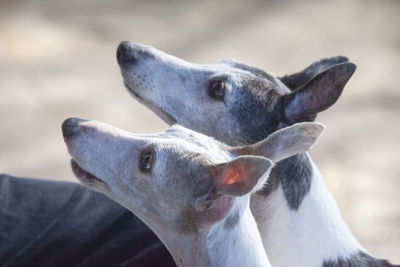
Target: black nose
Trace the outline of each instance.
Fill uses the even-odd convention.
[[[62,131],[64,139],[66,139],[74,135],[77,131],[79,124],[80,121],[84,121],[83,120],[76,118],[67,118],[62,124]]]
[[[120,43],[117,49],[117,60],[119,64],[134,63],[137,61],[137,51],[136,51],[134,43],[128,41],[124,41]]]

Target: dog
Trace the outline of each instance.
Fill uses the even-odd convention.
[[[347,82],[355,72],[356,66],[343,56],[332,57],[319,60],[300,72],[279,77],[232,59],[225,60],[217,64],[209,65],[193,64],[153,48],[125,41],[120,44],[117,50],[117,58],[126,87],[134,97],[151,109],[169,124],[177,123],[191,129],[213,137],[230,145],[247,145],[261,140],[275,131],[298,122],[314,121],[317,114],[333,105],[339,98]],[[273,266],[389,266],[386,261],[376,259],[369,254],[354,237],[344,221],[335,201],[327,189],[317,168],[307,153],[302,153],[277,163],[268,182],[260,191],[252,195],[251,206],[268,256]]]

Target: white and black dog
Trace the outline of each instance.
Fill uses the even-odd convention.
[[[230,145],[244,145],[257,142],[275,131],[298,122],[313,121],[318,113],[328,108],[336,102],[357,67],[345,57],[339,56],[317,61],[301,72],[281,77],[277,77],[258,69],[233,60],[225,60],[218,64],[210,65],[193,64],[165,53],[154,48],[129,42],[122,42],[117,49],[117,58],[125,84],[131,94],[170,124],[177,123],[191,129],[213,137]],[[317,168],[306,152],[281,161],[273,170],[270,179],[263,189],[252,195],[251,207],[259,228],[265,249],[272,265],[278,266],[391,266],[387,261],[375,259],[362,247],[352,234],[343,219],[335,201],[327,189]]]

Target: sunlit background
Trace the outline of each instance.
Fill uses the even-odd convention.
[[[400,8],[399,0],[355,1],[183,1],[59,1],[0,1],[0,7],[0,172],[17,176],[46,179],[75,181],[69,166],[69,158],[63,140],[60,127],[63,120],[72,116],[99,120],[133,132],[146,133],[164,130],[167,126],[159,118],[133,99],[124,88],[115,57],[116,47],[121,40],[129,40],[153,46],[187,60],[199,63],[215,63],[228,56],[279,75],[297,72],[319,58],[344,54],[359,66],[338,102],[317,119],[327,125],[326,133],[312,152],[314,158],[354,234],[369,251],[378,257],[390,259],[393,263],[400,263]]]

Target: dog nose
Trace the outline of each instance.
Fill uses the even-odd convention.
[[[64,140],[74,135],[77,131],[79,124],[79,122],[84,121],[84,120],[76,118],[67,118],[62,124],[62,135],[63,133]]]
[[[127,41],[124,41],[120,43],[117,49],[117,60],[119,64],[134,63],[136,62],[137,58],[137,52],[135,49],[135,44],[131,42]]]

